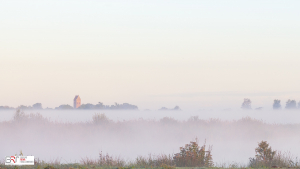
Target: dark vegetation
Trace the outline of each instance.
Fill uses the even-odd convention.
[[[212,148],[210,145],[207,151],[205,143],[203,146],[199,147],[197,138],[195,142],[191,141],[188,145],[187,143],[184,147],[180,147],[180,152],[174,155],[173,160],[174,158],[174,162],[177,167],[211,167],[214,165],[211,152]]]
[[[138,110],[138,108],[137,106],[126,103],[121,104],[115,103],[114,105],[108,106],[110,105],[105,105],[101,102],[97,103],[99,104],[94,105],[89,103],[85,104],[83,104],[79,107],[76,109],[87,110]],[[55,108],[55,109],[62,110],[75,109],[72,106],[68,105],[62,105],[60,106]]]
[[[116,103],[113,105],[104,105],[104,104],[100,102],[96,105],[88,103],[87,104],[83,104],[77,109],[86,110],[90,109],[93,110],[138,110],[138,106],[127,103],[120,104]],[[36,103],[31,106],[29,106],[21,105],[16,108],[11,107],[7,106],[0,106],[0,110],[18,109],[23,110],[39,110],[43,109],[42,104],[40,103]],[[69,110],[74,109],[73,106],[67,104],[63,104],[55,108],[57,110]],[[53,109],[48,107],[44,109]]]
[[[286,103],[286,104],[285,108],[288,109],[296,109],[297,108],[296,101],[295,100],[291,100],[289,99]]]
[[[281,104],[280,103],[281,101],[277,99],[275,99],[273,105],[273,109],[276,110],[281,109]]]
[[[130,103],[125,103],[121,104],[115,103],[114,105],[108,106],[110,105],[105,105],[101,102],[99,102],[99,103],[95,105],[91,104],[87,103],[89,104],[83,104],[77,109],[97,109],[114,110],[137,110],[138,108],[137,106],[129,104]]]
[[[86,110],[138,110],[138,106],[127,103],[120,104],[116,103],[113,105],[105,105],[101,102],[98,102],[98,104],[93,104],[89,103],[85,104],[83,104],[77,109]],[[7,106],[0,106],[0,110],[18,109],[25,110],[39,110],[43,109],[42,104],[40,103],[36,103],[31,106],[29,106],[21,105],[16,108]],[[287,103],[286,101],[285,109],[291,110],[294,109],[300,109],[300,100],[298,103],[294,100],[288,99]],[[252,110],[252,105],[251,107],[252,101],[248,98],[244,98],[241,108],[245,110]],[[281,102],[281,100],[275,99],[272,106],[274,110],[278,110],[282,109]],[[55,108],[57,110],[67,110],[74,109],[73,106],[67,104],[63,104]],[[174,110],[176,111],[181,110],[179,106],[175,106],[174,108],[170,108],[162,107],[158,110],[166,111],[167,110]],[[258,107],[254,109],[257,110],[261,110],[264,108],[262,107]],[[48,107],[44,109],[53,109]],[[150,109],[145,109],[148,110]]]
[[[298,102],[298,106],[297,108],[297,104],[295,100],[288,99],[288,101],[286,103],[285,109],[298,109],[296,108],[300,109],[300,102]],[[241,108],[245,110],[249,110],[253,109],[251,107],[251,103],[252,103],[250,99],[246,98],[245,98],[242,104]],[[276,110],[280,110],[282,107],[280,101],[281,103],[281,100],[275,99],[273,103],[273,109]],[[255,108],[255,110],[260,110],[264,108],[262,107],[257,107],[259,108]]]
[[[43,109],[42,106],[42,104],[40,103],[36,103],[31,106],[27,106],[21,105],[16,108],[17,109],[27,110],[30,109]],[[4,106],[0,106],[0,110],[4,110],[15,109],[14,107]]]
[[[179,106],[176,106],[172,109],[168,109],[170,108],[163,107],[160,109],[158,110],[175,110],[176,111],[181,110]]]
[[[258,145],[258,146],[255,150],[256,154],[254,158],[249,158],[249,167],[254,168],[300,168],[300,162],[297,158],[293,158],[293,157],[289,152],[283,153],[273,150],[272,149],[266,141],[261,141]]]
[[[0,106],[0,110],[4,110],[15,109],[13,107],[5,106]]]
[[[60,106],[55,108],[55,109],[60,110],[68,110],[73,109],[73,107],[67,104],[65,105],[60,105]]]
[[[253,109],[251,107],[251,100],[247,98],[245,98],[243,103],[242,104],[241,108],[247,110]]]

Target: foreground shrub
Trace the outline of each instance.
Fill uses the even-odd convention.
[[[270,167],[273,159],[276,153],[276,151],[272,151],[272,149],[266,141],[261,141],[258,145],[258,146],[255,150],[256,154],[255,158],[250,158],[250,166],[253,167],[261,167],[265,166]]]
[[[95,124],[99,124],[97,125],[102,124],[108,124],[110,121],[105,114],[94,114],[92,118],[92,123]]]
[[[257,152],[256,159],[257,159],[264,162],[265,163],[270,163],[273,159],[276,153],[276,151],[272,151],[272,149],[266,141],[262,141],[262,142],[258,144],[258,146],[255,150],[256,154]]]
[[[281,167],[286,167],[290,168],[291,167],[296,168],[300,167],[299,164],[300,164],[298,159],[293,157],[289,152],[283,153],[275,151],[272,150],[271,146],[265,141],[261,141],[258,145],[258,146],[255,150],[256,154],[255,158],[250,158],[249,165],[249,167],[255,168],[266,167],[270,167],[274,168]]]
[[[210,145],[207,152],[205,149],[206,147],[205,142],[204,145],[201,147],[199,147],[197,138],[195,142],[192,142],[191,140],[190,144],[186,144],[185,147],[180,147],[180,153],[175,154],[174,156],[174,160],[177,167],[212,167],[213,165],[213,161],[211,153],[212,148]]]

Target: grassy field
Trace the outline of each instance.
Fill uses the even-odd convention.
[[[248,164],[239,164],[234,162],[226,164],[227,163],[219,164],[213,162],[211,151],[211,145],[207,148],[205,144],[199,147],[197,139],[194,141],[192,141],[184,146],[179,148],[179,153],[172,155],[157,155],[159,156],[150,155],[146,157],[139,156],[133,161],[126,161],[119,157],[114,157],[107,154],[100,153],[98,158],[96,159],[83,158],[80,163],[76,163],[62,164],[59,160],[55,160],[50,162],[46,162],[39,159],[35,159],[35,166],[5,166],[3,161],[0,165],[0,169],[18,168],[22,168],[27,169],[31,168],[38,169],[86,169],[90,168],[93,169],[101,168],[102,169],[106,168],[123,169],[155,168],[162,169],[174,169],[178,168],[182,169],[186,169],[215,168],[213,169],[222,168],[293,168],[300,168],[300,161],[289,153],[283,153],[272,150],[271,146],[265,141],[260,142],[255,150],[256,152],[256,156],[250,159]],[[20,152],[19,156],[23,156],[23,152]]]

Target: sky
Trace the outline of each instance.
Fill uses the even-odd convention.
[[[62,104],[71,104],[75,95],[80,95],[83,103],[90,103],[95,104],[99,102],[110,105],[116,103],[129,103],[137,105],[141,109],[158,109],[163,106],[171,108],[179,105],[182,109],[239,108],[244,98],[251,98],[254,107],[261,107],[271,108],[274,99],[281,99],[283,103],[288,99],[300,100],[299,93],[300,82],[298,77],[300,58],[300,10],[300,1],[292,0],[287,1],[271,0],[256,1],[250,0],[241,1],[231,0],[226,1],[208,0],[199,1],[189,0],[180,1],[136,0],[129,1],[113,0],[93,1],[66,0],[40,1],[35,0],[19,1],[0,1],[0,105],[16,106],[21,105],[31,105],[38,102],[42,103],[44,107],[56,107]]]

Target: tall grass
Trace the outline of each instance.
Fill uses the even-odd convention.
[[[95,160],[87,158],[82,158],[81,163],[81,164],[89,166],[93,166],[106,167],[124,167],[126,164],[126,162],[122,159],[119,157],[115,157],[111,156],[108,154],[105,155],[101,152],[100,151],[99,158]]]
[[[268,161],[258,160],[254,158],[250,158],[248,166],[254,168],[266,168],[264,167],[271,168],[300,168],[300,160],[296,157],[295,157],[289,152],[288,151],[283,153],[280,151],[276,153],[272,160]]]

